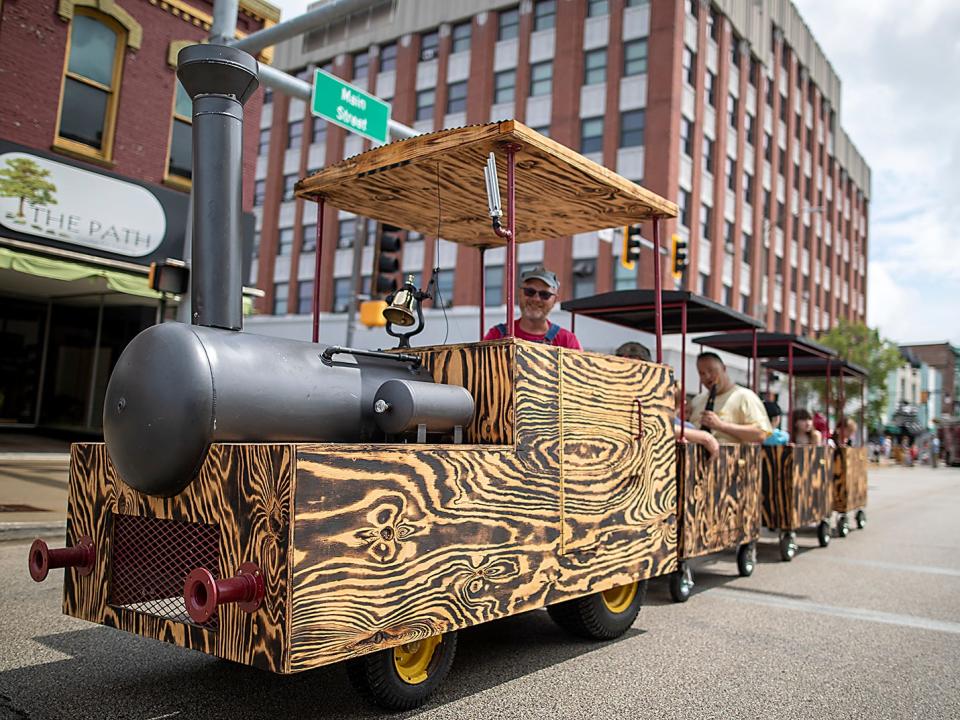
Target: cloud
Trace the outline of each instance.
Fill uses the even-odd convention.
[[[840,78],[842,86],[840,122],[871,167],[873,175],[868,243],[868,322],[879,327],[882,334],[896,340],[949,339],[960,342],[960,322],[954,309],[960,302],[960,254],[955,249],[960,217],[960,134],[960,88],[954,79],[960,74],[960,4],[951,0],[915,0],[907,8],[898,0],[795,0],[796,5]]]

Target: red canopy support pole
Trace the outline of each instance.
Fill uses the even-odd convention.
[[[515,251],[516,237],[515,170],[517,145],[512,143],[507,146],[507,167],[508,189],[507,206],[509,233],[507,240],[507,304],[506,315],[507,337],[514,337],[514,311],[516,279],[516,255]]]
[[[480,281],[480,296],[479,319],[479,340],[483,338],[485,331],[485,307],[486,303],[485,280],[485,272],[484,261],[486,248],[482,246],[478,248],[480,257],[479,269]]]
[[[685,440],[685,421],[686,417],[685,412],[686,378],[686,346],[687,324],[687,305],[684,301],[681,306],[681,333],[682,341],[681,350],[681,366],[680,409],[680,434],[681,440]]]
[[[661,246],[660,241],[660,217],[654,217],[653,223],[654,265],[655,316],[656,330],[656,359],[657,363],[663,363],[662,342],[663,329],[662,324],[662,279],[660,251]]]
[[[827,434],[829,435],[831,425],[830,420],[831,414],[830,409],[831,403],[832,387],[831,378],[832,362],[828,359],[827,364],[826,391],[825,406],[826,404],[826,412]]]
[[[865,383],[865,379],[861,377],[860,385],[861,395],[860,420],[860,438],[862,447],[866,446],[867,433],[865,425],[865,406],[866,402]]]
[[[318,200],[316,231],[315,267],[312,306],[313,317],[312,320],[312,339],[313,343],[318,343],[319,339],[319,317],[320,295],[321,262],[323,249],[323,230],[324,210],[325,200],[321,196]]]
[[[841,367],[838,378],[839,386],[839,395],[840,401],[838,409],[837,427],[838,431],[840,426],[846,420],[845,413],[846,400],[845,393],[845,380],[843,370]]]
[[[752,352],[753,374],[753,387],[754,393],[758,393],[759,386],[758,375],[758,347],[757,330],[755,327],[752,332]]]
[[[793,431],[793,348],[793,344],[791,341],[788,345],[788,418],[789,426]]]

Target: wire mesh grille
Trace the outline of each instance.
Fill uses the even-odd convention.
[[[110,594],[110,604],[181,622],[194,624],[186,611],[183,595],[185,577],[195,568],[204,567],[219,580],[219,527],[211,525],[118,514],[113,516],[112,580]],[[218,626],[218,614],[201,626],[214,631]]]

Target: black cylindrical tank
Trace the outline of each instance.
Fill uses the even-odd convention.
[[[378,432],[373,410],[376,392],[385,381],[395,378],[432,383],[430,375],[406,362],[337,353],[329,362],[320,357],[325,346],[303,342],[179,323],[168,323],[144,329],[124,350],[110,378],[105,399],[103,425],[108,452],[122,479],[134,489],[153,495],[172,496],[184,489],[199,470],[211,442],[360,442],[371,439]]]
[[[448,432],[456,426],[467,426],[472,419],[475,407],[473,398],[465,388],[458,386],[419,382],[400,379],[389,379],[380,386],[375,397],[374,408],[377,425],[387,434],[398,434],[415,429],[422,423],[428,432]]]

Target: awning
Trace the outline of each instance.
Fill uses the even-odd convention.
[[[0,247],[0,269],[7,269],[39,277],[68,282],[88,278],[103,278],[110,289],[121,293],[159,300],[160,294],[150,288],[145,274],[141,276],[110,269],[106,267],[80,263],[12,250],[8,248]]]

